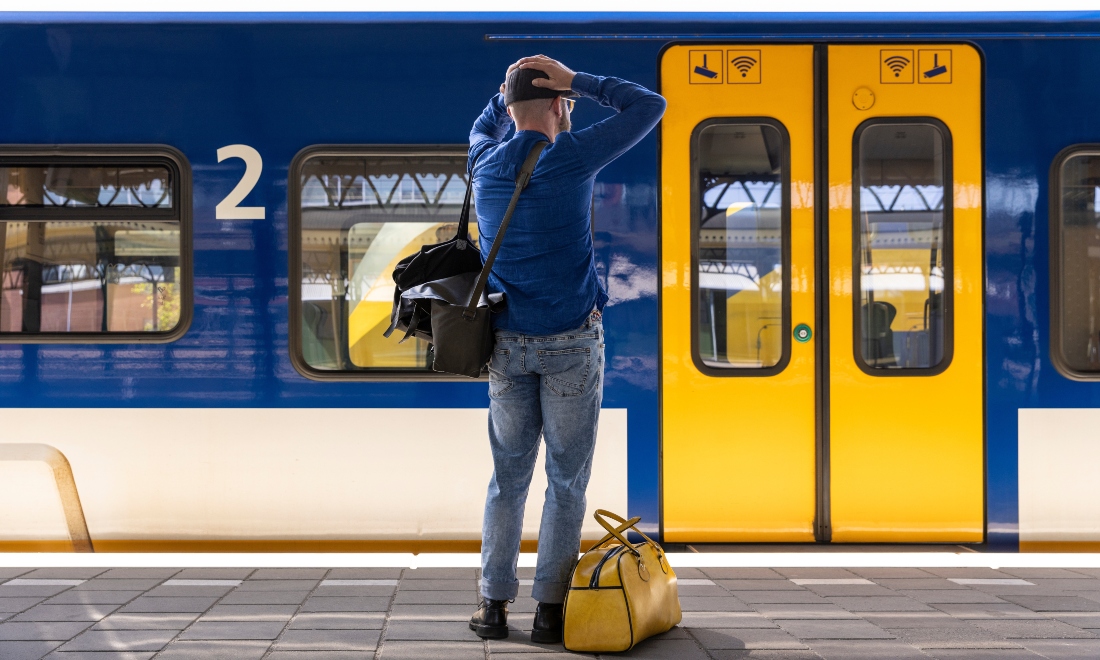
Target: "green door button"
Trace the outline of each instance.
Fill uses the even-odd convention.
[[[803,323],[796,326],[793,332],[795,340],[801,343],[808,342],[812,337],[812,330],[807,324]]]

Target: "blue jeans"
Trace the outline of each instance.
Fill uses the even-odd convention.
[[[585,493],[590,476],[603,389],[603,330],[599,312],[593,312],[581,328],[558,335],[536,337],[497,329],[494,350],[490,363],[490,395],[489,434],[495,470],[488,488],[483,525],[481,596],[506,601],[517,597],[519,584],[516,574],[525,504],[542,436],[546,446],[546,470],[548,482],[538,541],[538,561],[531,596],[541,603],[563,603],[579,551],[582,521],[586,506]]]

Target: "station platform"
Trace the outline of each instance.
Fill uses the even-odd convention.
[[[521,594],[510,607],[511,636],[506,640],[482,642],[466,626],[477,602],[477,555],[186,555],[0,554],[0,660],[463,660],[557,660],[574,656],[559,646],[535,645],[528,638],[535,602],[529,597],[534,555],[521,555]],[[1100,555],[978,553],[959,547],[957,552],[687,552],[668,555],[677,572],[684,617],[680,626],[625,653],[601,656],[689,660],[763,658],[778,660],[947,660],[1100,659]]]

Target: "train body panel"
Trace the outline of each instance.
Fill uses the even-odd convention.
[[[1002,547],[1083,547],[1100,542],[1097,482],[1086,467],[1096,454],[1087,432],[1100,401],[1100,384],[1066,378],[1051,359],[1051,166],[1063,148],[1100,142],[1095,80],[1100,71],[1100,20],[1071,14],[806,17],[711,15],[572,16],[318,15],[195,17],[118,15],[0,16],[0,54],[20,66],[10,72],[0,110],[0,152],[12,145],[166,145],[179,151],[190,166],[191,234],[193,306],[187,332],[168,342],[36,342],[0,330],[0,444],[55,445],[68,459],[93,541],[264,541],[477,541],[476,507],[488,475],[462,447],[473,447],[484,433],[487,384],[423,378],[352,380],[306,378],[295,366],[290,297],[303,290],[289,281],[302,239],[291,206],[295,155],[315,145],[448,145],[460,148],[508,63],[533,51],[547,52],[581,71],[622,77],[659,90],[661,55],[670,44],[819,44],[970,44],[980,57],[982,134],[962,137],[980,141],[984,190],[983,223],[983,274],[970,267],[963,287],[984,293],[982,316],[955,326],[956,345],[984,351],[983,391],[965,393],[984,404],[984,471],[968,468],[966,479],[983,485],[976,537]],[[593,204],[596,257],[608,287],[605,457],[588,500],[595,506],[622,506],[644,519],[644,531],[662,533],[662,431],[678,420],[661,416],[671,382],[661,380],[668,325],[662,325],[662,233],[672,231],[659,199],[669,191],[656,131],[598,176]],[[25,488],[8,491],[1,544],[64,539],[60,526],[45,529],[19,512],[34,492],[53,521],[64,513],[40,464],[0,460],[0,470]],[[217,209],[246,173],[242,157],[218,158],[218,150],[245,144],[262,157],[260,177],[238,206],[263,208],[263,219],[217,219]],[[921,434],[956,423],[931,391],[905,415],[922,417]],[[388,527],[385,493],[402,496],[416,525]],[[580,103],[573,122],[582,127],[609,114],[589,103]],[[738,432],[735,416],[709,427],[713,439]],[[356,490],[343,481],[373,472],[386,478]],[[308,505],[277,507],[285,485]],[[437,505],[460,490],[463,504],[446,514]],[[666,540],[705,541],[688,526]],[[32,239],[9,227],[12,250]],[[928,489],[939,493],[944,474],[928,474]],[[858,417],[861,400],[837,400]],[[876,399],[874,415],[889,415],[888,401]],[[172,474],[172,489],[153,477]]]

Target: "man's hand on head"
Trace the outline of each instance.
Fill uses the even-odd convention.
[[[548,75],[548,79],[536,79],[532,81],[532,85],[559,91],[570,91],[575,73],[563,64],[544,55],[521,58],[514,66],[525,69],[535,69]]]

